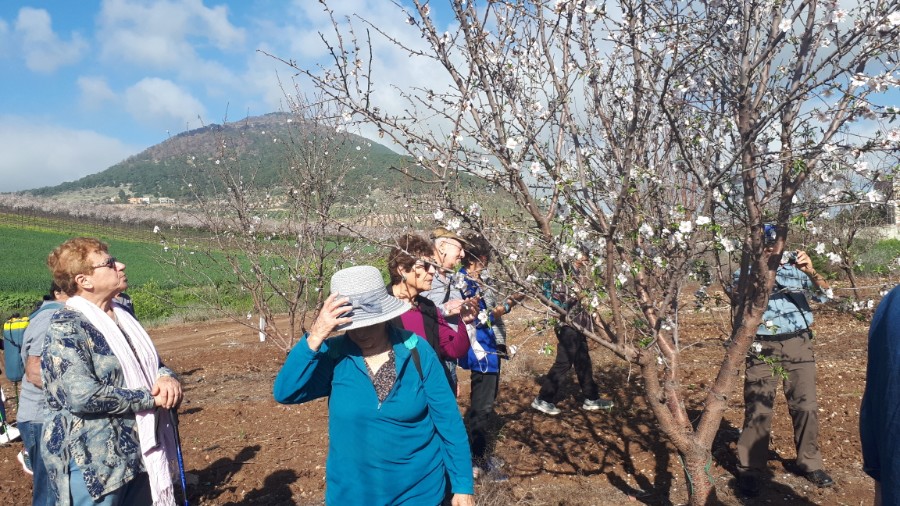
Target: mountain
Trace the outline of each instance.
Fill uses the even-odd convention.
[[[415,165],[407,158],[382,145],[353,134],[337,134],[332,130],[327,131],[298,120],[296,115],[285,113],[271,113],[234,122],[210,125],[176,135],[98,173],[70,182],[23,192],[39,196],[52,196],[81,190],[117,188],[130,195],[181,198],[195,193],[213,193],[212,188],[221,187],[221,180],[214,181],[223,168],[262,188],[278,187],[287,178],[290,166],[299,158],[331,153],[331,158],[352,166],[344,181],[351,194],[360,195],[378,188],[402,188],[408,191],[416,189],[422,184],[389,167],[409,167]]]

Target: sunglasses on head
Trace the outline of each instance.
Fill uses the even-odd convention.
[[[111,256],[107,258],[105,262],[97,265],[92,266],[94,269],[106,267],[113,268],[111,269],[116,269],[117,259]]]

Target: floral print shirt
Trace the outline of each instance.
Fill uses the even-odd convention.
[[[46,447],[43,457],[49,477],[51,502],[61,506],[70,506],[69,480],[70,462],[74,462],[83,474],[87,490],[95,500],[123,486],[144,471],[134,413],[154,408],[154,399],[148,389],[126,389],[122,368],[103,335],[79,312],[66,307],[54,313],[43,347],[41,368],[44,389],[50,416],[44,423],[42,440]],[[157,376],[175,376],[174,372],[160,364]]]

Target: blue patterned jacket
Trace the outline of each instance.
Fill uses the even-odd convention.
[[[49,477],[50,495],[54,504],[65,506],[70,505],[69,482],[69,466],[71,460],[82,470],[87,490],[95,500],[123,486],[144,471],[134,414],[138,411],[154,408],[154,401],[149,389],[126,389],[122,369],[104,337],[80,312],[65,307],[54,314],[42,349],[42,379],[50,417],[44,422],[42,442],[46,447],[42,454]],[[160,364],[157,376],[175,376],[174,372]]]

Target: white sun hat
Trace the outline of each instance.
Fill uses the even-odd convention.
[[[354,266],[336,272],[331,279],[331,294],[337,294],[341,297],[348,297],[353,309],[342,316],[353,318],[351,323],[337,327],[335,330],[345,331],[369,326],[388,321],[410,310],[412,305],[388,294],[381,272],[373,266]]]

